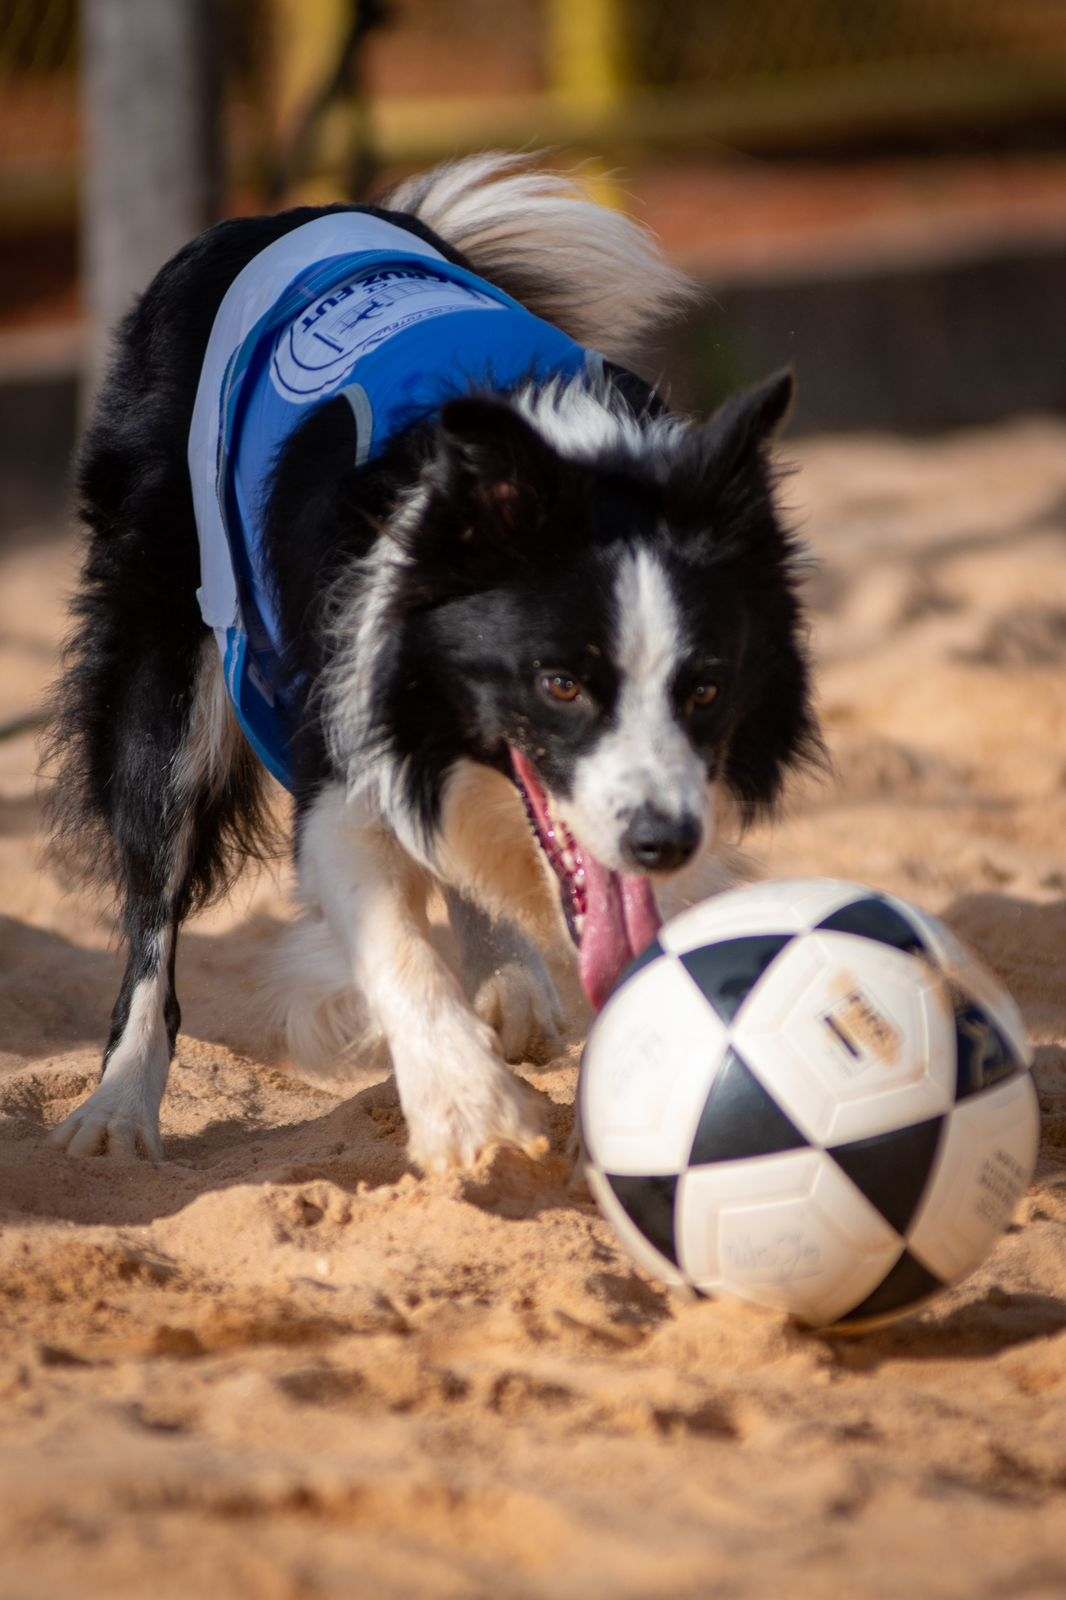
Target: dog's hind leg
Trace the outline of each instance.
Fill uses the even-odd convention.
[[[458,892],[448,888],[446,897],[451,925],[458,943],[464,986],[478,1016],[496,1031],[504,1058],[510,1062],[550,1060],[558,1052],[564,1020],[558,994],[540,951],[517,927],[507,921],[494,919]]]
[[[269,1034],[282,1043],[288,1060],[317,1073],[342,1076],[352,1067],[366,1068],[381,1065],[383,1042],[381,1031],[370,1018],[364,997],[354,983],[351,964],[330,923],[321,914],[307,914],[285,928],[264,960],[254,994],[255,1012]]]
[[[160,642],[155,650],[142,649],[131,663],[110,710],[106,734],[96,733],[95,760],[106,763],[106,826],[111,840],[128,960],[113,1013],[100,1086],[50,1137],[71,1154],[162,1158],[159,1113],[181,1017],[174,984],[176,940],[181,922],[219,855],[219,835],[233,811],[234,788],[241,763],[235,742],[240,737],[231,716],[214,641],[193,639],[182,651]]]

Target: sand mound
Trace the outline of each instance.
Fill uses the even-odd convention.
[[[502,1151],[466,1177],[418,1180],[405,1168],[402,1122],[391,1085],[365,1072],[348,1098],[273,1063],[248,1003],[251,976],[286,912],[283,888],[265,879],[188,931],[178,965],[186,1023],[164,1113],[167,1166],[126,1168],[51,1154],[43,1137],[91,1085],[119,970],[107,923],[36,869],[31,740],[0,742],[0,1518],[4,1595],[297,1597],[762,1596],[1061,1596],[1066,1586],[1066,855],[1066,715],[1061,588],[1066,541],[1066,428],[1037,422],[921,447],[872,439],[810,446],[790,490],[823,568],[813,579],[822,702],[838,779],[798,795],[791,818],[748,844],[772,874],[831,873],[881,883],[947,916],[1014,988],[1034,1035],[1046,1126],[1042,1168],[1021,1220],[976,1278],[902,1326],[841,1345],[732,1304],[678,1304],[630,1268],[565,1162],[576,1052],[526,1075],[547,1103],[554,1153],[541,1165]],[[0,566],[0,717],[26,709],[51,669],[69,542],[20,545]]]

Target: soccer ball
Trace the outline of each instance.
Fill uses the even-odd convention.
[[[860,1327],[892,1319],[975,1269],[1003,1232],[1034,1171],[1040,1122],[1024,1028],[1015,1003],[942,922],[889,895],[837,880],[809,880],[760,885],[716,896],[673,919],[624,977],[589,1033],[579,1084],[580,1125],[589,1187],[636,1263],[663,1281],[705,1293],[725,1292],[790,1313],[810,1325]]]

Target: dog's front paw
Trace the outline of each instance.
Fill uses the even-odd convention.
[[[146,1158],[153,1161],[162,1161],[164,1156],[157,1114],[137,1090],[120,1082],[109,1084],[105,1080],[89,1099],[49,1133],[49,1143],[73,1156],[104,1156],[117,1161],[133,1161]]]
[[[504,1059],[510,1062],[542,1062],[550,1060],[559,1050],[564,1019],[557,992],[546,969],[537,970],[525,962],[512,961],[500,966],[482,982],[475,997],[474,1006],[478,1016],[495,1031]]]
[[[413,1098],[406,1096],[404,1108],[409,1130],[409,1153],[412,1161],[426,1172],[438,1172],[457,1167],[470,1168],[485,1149],[499,1143],[517,1146],[532,1156],[542,1155],[548,1146],[541,1130],[540,1106],[532,1090],[511,1073],[497,1057],[487,1054],[464,1061],[461,1073],[442,1081],[439,1077]]]

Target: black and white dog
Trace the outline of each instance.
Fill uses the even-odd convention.
[[[59,768],[52,809],[58,844],[119,894],[129,954],[97,1090],[52,1136],[73,1155],[161,1156],[158,1116],[180,1019],[173,981],[177,930],[189,912],[226,890],[243,857],[262,852],[270,826],[258,725],[240,693],[280,708],[303,916],[283,943],[290,1042],[299,1053],[345,1052],[380,1037],[390,1051],[414,1160],[427,1169],[471,1161],[494,1140],[532,1147],[538,1133],[534,1099],[505,1064],[551,1048],[560,1004],[538,948],[568,928],[586,992],[597,1006],[658,925],[651,885],[715,846],[716,809],[728,805],[743,821],[775,803],[788,768],[817,749],[795,576],[797,547],[776,514],[768,446],[792,395],[787,373],[732,399],[705,423],[676,417],[625,367],[690,290],[639,227],[514,158],[482,155],[402,185],[383,208],[334,207],[221,223],[165,265],[126,320],[81,459],[80,489],[89,543],[49,748]],[[335,229],[339,217],[400,231],[419,262],[357,262],[342,284],[311,274],[307,294],[267,328],[271,354],[253,405],[303,407],[258,486],[200,471],[188,445],[199,412],[218,460],[242,367],[230,360],[219,390],[204,389],[214,330],[235,306],[243,336],[266,302],[238,305],[248,270],[306,227]],[[387,339],[363,337],[376,318],[476,341],[539,318],[533,359],[520,375],[451,359],[449,383],[396,414],[372,447],[361,361],[393,359]],[[228,521],[256,522],[251,543],[228,552],[239,620],[209,613],[205,528],[221,502]],[[462,957],[455,976],[428,937],[427,895],[442,890]]]

